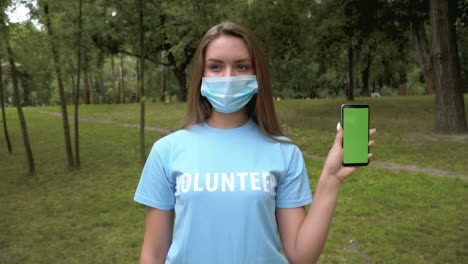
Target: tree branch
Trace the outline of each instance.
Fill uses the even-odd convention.
[[[159,65],[168,66],[172,66],[172,64],[170,63],[166,63],[162,61],[155,59],[146,55],[144,56],[143,56],[145,60],[147,60]],[[127,55],[139,58],[141,58],[141,56],[142,55],[138,54],[122,49],[117,49],[116,52],[122,53]]]

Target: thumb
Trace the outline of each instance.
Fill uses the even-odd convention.
[[[337,128],[337,135],[336,133],[334,144],[339,144],[341,147],[343,136],[343,128],[342,130],[341,125],[338,121]]]

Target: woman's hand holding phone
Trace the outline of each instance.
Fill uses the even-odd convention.
[[[344,124],[344,127],[338,126],[337,132],[334,143],[327,156],[324,166],[322,174],[326,174],[335,176],[337,180],[342,181],[359,167],[367,165],[371,161],[373,160],[373,154],[369,151],[374,145],[374,141],[368,139],[376,133],[376,128],[369,129],[368,117],[368,113],[360,113],[361,117],[358,117],[361,127],[355,128],[354,135],[351,131],[353,126],[352,122],[356,122],[356,120],[351,120],[352,113],[345,111],[343,114],[343,108],[347,108],[345,104],[342,108],[342,122],[338,124]],[[349,155],[345,159],[345,152],[347,151]],[[363,126],[365,133],[363,136]],[[355,144],[347,144],[348,142]],[[365,140],[363,144],[363,139]]]

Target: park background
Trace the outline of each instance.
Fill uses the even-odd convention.
[[[333,141],[340,105],[346,102],[365,103],[371,106],[371,126],[377,128],[375,155],[376,160],[367,168],[359,170],[343,184],[332,227],[320,263],[468,263],[468,137],[466,125],[468,89],[468,1],[339,0],[331,1],[278,1],[255,0],[233,1],[54,0],[42,1],[5,0],[0,2],[0,82],[3,133],[0,137],[0,263],[137,263],[144,232],[145,209],[132,200],[145,157],[155,140],[179,128],[183,118],[192,57],[203,33],[213,25],[227,19],[241,22],[249,27],[262,43],[269,63],[276,108],[283,131],[301,147],[309,173],[311,186],[314,190],[326,154]],[[15,10],[21,4],[31,12],[25,21],[13,23]]]

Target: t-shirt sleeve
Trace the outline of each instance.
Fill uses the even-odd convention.
[[[174,208],[175,200],[174,191],[175,193],[175,185],[171,183],[168,177],[168,171],[164,168],[164,164],[161,159],[157,143],[154,144],[143,169],[137,189],[134,198],[135,201],[144,205],[162,210],[170,210]]]
[[[276,208],[294,208],[303,206],[312,203],[312,196],[310,188],[308,176],[304,160],[301,152],[297,146],[294,147],[286,175],[278,184],[276,192]]]

